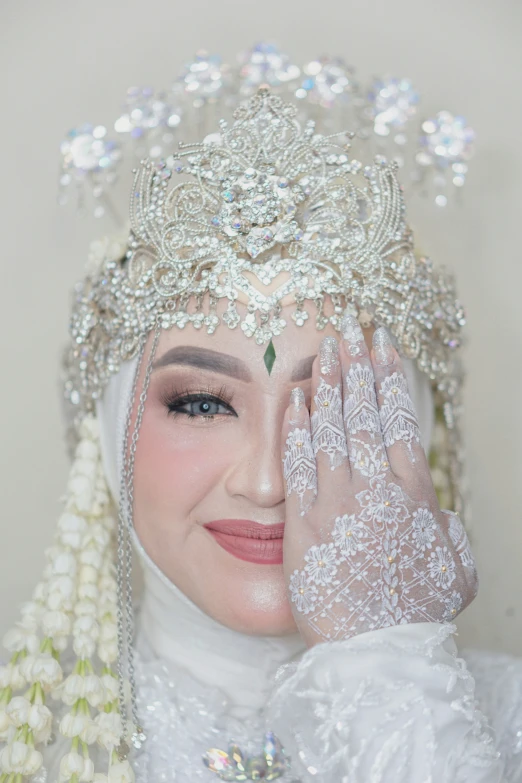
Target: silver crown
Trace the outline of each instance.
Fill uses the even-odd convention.
[[[402,167],[401,180],[405,189],[428,195],[438,206],[444,206],[465,183],[469,160],[473,153],[474,132],[462,117],[445,110],[430,116],[420,116],[420,94],[410,79],[391,77],[376,78],[365,87],[357,80],[355,70],[338,57],[320,57],[300,65],[270,43],[260,43],[238,57],[238,65],[224,63],[219,56],[200,52],[188,63],[169,89],[157,91],[149,87],[133,87],[128,90],[122,112],[113,125],[114,133],[101,125],[82,125],[70,131],[62,145],[62,171],[60,181],[60,200],[63,204],[77,196],[82,207],[101,217],[107,212],[116,213],[109,197],[122,164],[147,156],[156,160],[170,154],[178,137],[186,141],[193,132],[199,140],[216,125],[218,116],[228,118],[239,100],[255,93],[261,84],[266,84],[283,99],[296,101],[301,115],[320,119],[327,133],[345,126],[369,141],[370,154],[382,154]]]

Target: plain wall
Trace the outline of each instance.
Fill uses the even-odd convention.
[[[219,52],[227,59],[261,39],[272,39],[301,63],[323,53],[338,54],[356,66],[362,78],[388,73],[412,78],[423,96],[423,114],[444,108],[464,114],[478,133],[478,146],[461,208],[447,215],[421,204],[413,210],[413,223],[423,251],[454,269],[468,313],[466,420],[470,481],[474,508],[473,542],[481,579],[480,596],[458,621],[461,645],[475,645],[522,654],[522,426],[522,362],[520,225],[522,220],[522,116],[520,99],[522,6],[518,0],[423,0],[338,0],[188,1],[170,0],[91,0],[87,3],[68,0],[3,0],[0,7],[1,165],[2,274],[0,287],[1,383],[0,631],[16,619],[18,603],[28,598],[42,568],[44,547],[50,543],[68,471],[63,444],[57,376],[60,351],[66,339],[71,287],[83,272],[89,240],[107,229],[57,208],[58,145],[67,130],[82,121],[109,123],[117,116],[126,88],[134,83],[166,87],[198,48]]]

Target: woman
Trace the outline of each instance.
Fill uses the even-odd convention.
[[[264,87],[237,109],[234,123],[158,165],[145,161],[137,171],[131,199],[131,238],[124,248],[106,246],[76,296],[66,363],[68,400],[75,406],[74,436],[77,442],[66,503],[44,577],[18,626],[4,641],[13,658],[1,671],[2,781],[118,781],[269,780],[294,781],[514,781],[522,778],[514,721],[521,702],[507,704],[520,680],[520,664],[500,657],[497,664],[514,672],[489,717],[497,726],[496,740],[481,708],[493,701],[488,678],[477,684],[456,651],[451,620],[473,600],[478,586],[473,557],[460,517],[440,508],[426,457],[433,428],[433,397],[426,371],[435,379],[453,437],[459,400],[448,353],[463,316],[447,281],[414,255],[394,166],[381,159],[364,169],[344,145],[296,122],[296,110]],[[144,592],[136,617],[132,601],[132,543],[144,569]],[[458,462],[449,440],[453,485],[458,484]],[[117,526],[116,574],[111,536]]]

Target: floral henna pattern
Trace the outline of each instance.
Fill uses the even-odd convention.
[[[332,386],[320,377],[319,385],[314,400],[316,408],[311,418],[312,441],[314,454],[317,455],[320,451],[324,452],[329,456],[331,469],[334,470],[347,456],[346,436],[344,431],[341,390],[339,385]]]
[[[394,373],[382,383],[385,412],[377,408],[372,370],[364,364],[353,364],[347,376],[344,419],[350,442],[350,465],[365,482],[365,488],[347,501],[346,512],[333,517],[324,527],[330,531],[322,544],[311,546],[304,558],[305,566],[293,572],[290,582],[290,598],[297,612],[306,615],[310,626],[322,640],[339,640],[391,625],[416,622],[442,622],[453,619],[463,606],[468,593],[469,569],[475,574],[473,557],[465,531],[457,516],[450,513],[447,528],[441,525],[427,503],[413,501],[397,481],[389,466],[385,448],[376,436],[381,431],[386,432],[385,445],[401,440],[409,446],[418,439],[418,427],[402,375]]]

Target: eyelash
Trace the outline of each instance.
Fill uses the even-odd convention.
[[[208,420],[213,420],[216,416],[227,415],[232,415],[237,416],[231,405],[233,395],[223,386],[219,390],[215,390],[209,387],[204,389],[194,390],[170,390],[163,393],[161,400],[168,411],[168,415],[172,415],[175,417],[182,415],[186,416],[191,420],[196,418]],[[183,406],[198,402],[206,402],[224,406],[228,409],[227,413],[216,413],[212,414],[194,413],[182,409]]]

